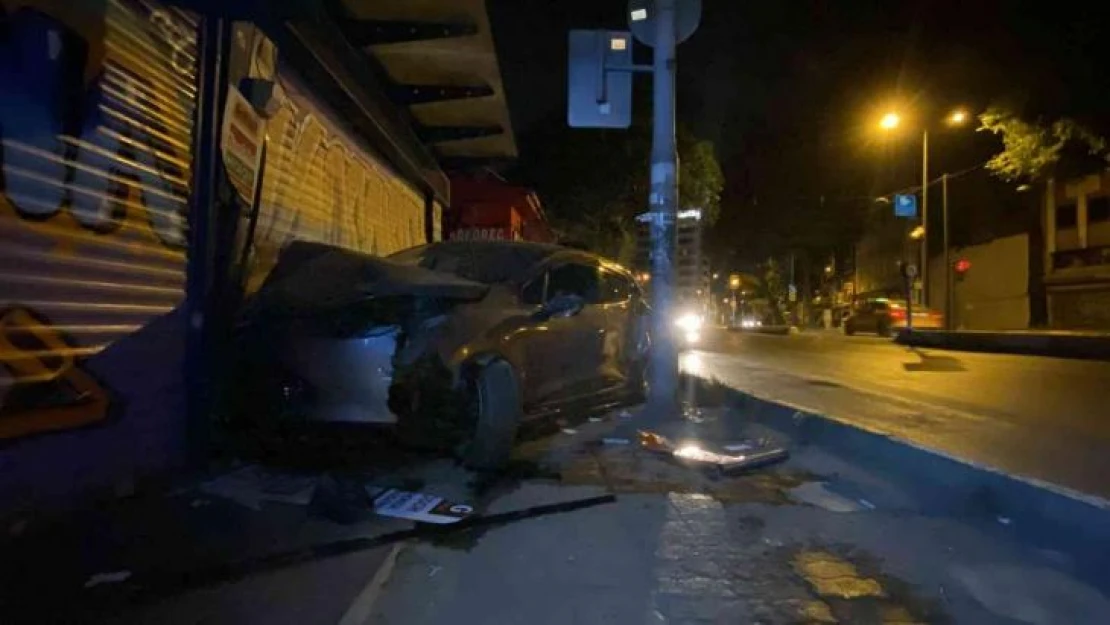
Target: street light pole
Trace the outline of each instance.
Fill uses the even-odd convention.
[[[928,156],[929,152],[928,133],[927,128],[923,131],[922,190],[922,222],[923,230],[921,250],[921,258],[919,275],[922,282],[922,306],[927,308],[928,302],[928,238],[929,234],[928,221],[928,189],[929,177]]]
[[[948,176],[946,172],[942,177],[942,210],[943,232],[943,244],[944,250],[943,259],[945,282],[944,325],[945,331],[952,331],[953,289],[953,273],[950,255],[949,230],[948,191]]]

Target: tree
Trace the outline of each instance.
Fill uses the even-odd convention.
[[[685,126],[680,126],[677,138],[679,157],[679,202],[681,208],[701,208],[704,218],[709,225],[716,223],[720,215],[720,198],[724,183],[723,173],[716,156],[712,141],[697,139]]]
[[[1054,172],[1062,163],[1072,167],[1089,168],[1093,160],[1103,167],[1110,163],[1106,140],[1073,120],[1065,118],[1059,119],[1047,125],[1025,121],[1013,111],[1002,107],[992,107],[980,115],[981,130],[1000,136],[1003,144],[1003,150],[991,157],[985,167],[998,177],[1010,182],[1025,180],[1032,181],[1040,180]]]
[[[546,124],[523,138],[524,150],[513,177],[537,190],[552,225],[561,238],[623,261],[630,260],[634,247],[634,218],[646,210],[650,185],[649,166],[651,142],[651,127],[648,119],[638,119],[629,130],[588,130],[567,128],[562,121]],[[679,208],[701,208],[705,219],[712,223],[720,214],[720,196],[724,179],[711,142],[697,138],[681,125],[676,135],[679,163]]]
[[[773,258],[769,258],[761,265],[762,277],[756,290],[756,296],[767,301],[770,309],[771,323],[778,324],[783,322],[785,318],[784,312],[786,307],[785,302],[787,293],[781,269],[777,261]]]

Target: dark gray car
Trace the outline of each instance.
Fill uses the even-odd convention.
[[[591,253],[552,245],[517,242],[442,242],[410,249],[384,259],[321,244],[299,242],[290,244],[248,308],[243,324],[256,357],[252,388],[270,386],[269,396],[279,398],[283,410],[310,420],[396,426],[406,438],[458,449],[473,466],[493,466],[506,461],[520,422],[556,412],[568,405],[626,398],[642,390],[648,347],[646,306],[632,275],[620,266]]]

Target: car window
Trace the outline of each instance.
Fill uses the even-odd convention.
[[[521,291],[521,300],[523,304],[530,305],[540,305],[545,301],[544,297],[546,284],[548,273],[544,272],[524,285]]]
[[[548,298],[563,294],[572,294],[580,296],[588,303],[597,303],[599,299],[599,267],[578,263],[569,263],[552,269],[549,273],[547,290]]]
[[[610,271],[604,270],[601,272],[600,293],[600,301],[604,303],[616,303],[628,301],[633,294],[634,286],[630,280],[623,275]]]

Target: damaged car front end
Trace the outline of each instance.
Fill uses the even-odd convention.
[[[623,374],[644,356],[624,347],[626,319],[620,316],[633,310],[632,292],[619,302],[587,308],[586,299],[575,294],[547,292],[549,266],[565,267],[560,247],[525,244],[432,244],[384,259],[322,244],[296,241],[288,246],[241,316],[239,351],[247,364],[243,391],[259,396],[260,418],[270,422],[351,424],[390,427],[409,445],[454,451],[472,466],[494,466],[505,462],[527,404],[541,404],[554,398],[596,391],[607,384],[627,384]],[[599,276],[624,277],[577,253],[569,259]],[[572,355],[597,352],[596,358],[575,364]],[[590,364],[593,378],[577,379],[583,364]],[[604,345],[596,340],[606,334],[603,322],[614,328]]]

